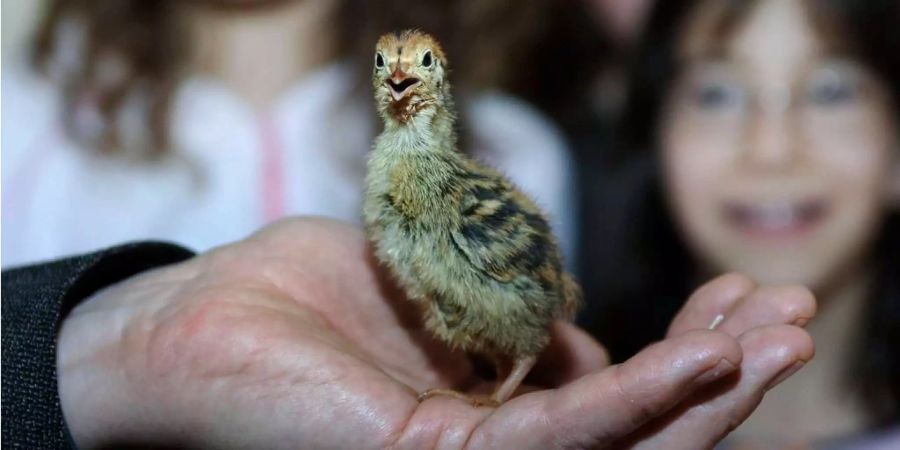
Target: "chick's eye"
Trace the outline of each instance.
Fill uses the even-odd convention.
[[[422,61],[422,66],[427,68],[431,66],[433,61],[432,60],[432,53],[428,50],[424,55]]]
[[[384,66],[384,60],[381,54],[377,52],[375,60],[375,64],[376,68],[383,68]]]

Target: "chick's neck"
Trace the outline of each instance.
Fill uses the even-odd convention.
[[[369,160],[369,183],[373,192],[386,193],[406,217],[415,218],[417,224],[435,226],[445,224],[448,219],[446,199],[447,186],[453,185],[461,163],[461,155],[457,153],[454,126],[455,118],[452,108],[443,105],[431,105],[418,111],[405,122],[400,122],[382,110],[385,129],[376,139],[373,151]]]
[[[408,112],[405,117],[400,117],[406,113],[396,110],[397,107],[407,107],[396,103],[387,103],[380,110],[384,125],[384,131],[379,138],[379,143],[376,147],[376,152],[380,149],[401,154],[416,154],[440,152],[456,152],[456,134],[454,129],[456,118],[455,110],[448,96],[440,98],[429,100],[425,106],[413,111]]]

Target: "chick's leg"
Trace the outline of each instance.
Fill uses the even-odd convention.
[[[530,371],[536,362],[536,356],[529,356],[527,357],[521,357],[514,360],[512,369],[509,374],[495,390],[491,397],[494,402],[500,404],[506,401],[514,392],[519,386]]]

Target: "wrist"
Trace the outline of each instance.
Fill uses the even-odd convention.
[[[109,331],[103,314],[85,314],[83,311],[96,305],[101,295],[94,295],[84,301],[62,320],[57,338],[57,349],[56,360],[58,391],[63,416],[69,431],[76,444],[81,448],[93,447],[103,439],[98,433],[110,423],[104,415],[114,403],[115,389],[102,357],[102,348],[114,351],[108,338]]]
[[[109,286],[85,299],[62,320],[57,338],[57,374],[60,405],[71,434],[79,447],[117,446],[126,443],[165,445],[165,424],[173,419],[171,410],[163,414],[157,414],[160,404],[168,401],[154,394],[147,373],[148,360],[161,351],[151,349],[155,345],[166,345],[153,342],[160,330],[160,319],[167,308],[171,309],[184,280],[197,275],[197,267],[191,261],[148,271]],[[183,413],[185,408],[176,408],[174,412]]]
[[[57,338],[57,375],[60,404],[69,431],[78,446],[88,448],[95,447],[113,442],[128,442],[130,426],[139,420],[139,414],[148,406],[138,401],[139,395],[135,390],[143,384],[134,376],[141,373],[132,369],[135,359],[141,352],[141,346],[135,339],[141,339],[132,326],[142,317],[152,317],[164,300],[162,296],[155,296],[155,270],[109,286],[82,301],[62,320]]]

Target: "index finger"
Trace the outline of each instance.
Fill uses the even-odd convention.
[[[739,300],[753,292],[758,285],[747,276],[735,273],[730,273],[718,277],[700,287],[689,298],[673,320],[667,333],[667,337],[676,336],[692,329],[704,329],[709,327],[711,323],[717,316],[726,314]]]

